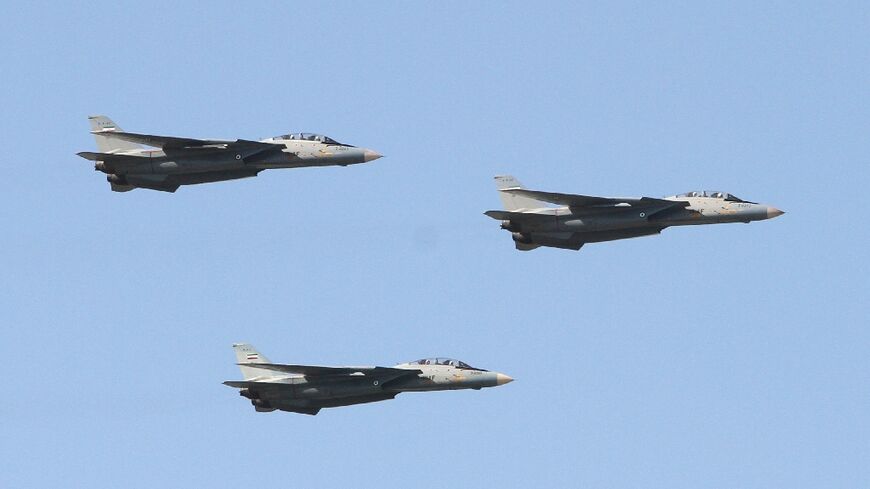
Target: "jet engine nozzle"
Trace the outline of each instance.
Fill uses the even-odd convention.
[[[252,405],[258,408],[268,409],[272,407],[271,406],[268,402],[260,399],[255,399],[251,401]]]
[[[530,235],[527,233],[512,232],[512,238],[515,242],[523,244],[532,244],[532,240]]]
[[[515,223],[512,221],[508,220],[504,220],[501,224],[501,229],[507,230],[513,232],[519,232],[520,230],[519,226]]]
[[[109,174],[107,177],[107,181],[114,184],[119,185],[128,185],[126,178],[120,175],[114,174]]]
[[[253,392],[248,389],[243,389],[239,391],[239,395],[246,398],[253,400],[259,399],[259,395],[258,394]]]

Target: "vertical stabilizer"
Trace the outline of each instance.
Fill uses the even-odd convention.
[[[89,121],[91,130],[94,135],[98,149],[101,153],[116,153],[126,151],[143,149],[140,145],[115,138],[111,138],[96,134],[101,131],[113,131],[122,132],[122,129],[106,116],[99,115],[97,116],[89,116]]]
[[[241,364],[250,363],[271,363],[267,358],[261,355],[251,344],[233,344],[233,348],[235,352],[237,363]],[[266,375],[269,375],[269,371],[247,366],[240,365],[240,369],[245,380],[249,380]]]
[[[494,176],[500,197],[503,203],[505,210],[514,211],[524,209],[535,209],[547,207],[547,203],[527,197],[515,195],[500,190],[509,189],[519,189],[524,188],[520,182],[513,176],[509,175]]]

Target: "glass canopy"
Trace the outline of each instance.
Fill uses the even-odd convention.
[[[673,197],[680,198],[685,198],[698,197],[722,199],[727,201],[738,202],[745,202],[745,201],[729,193],[718,191],[693,191],[680,194]]]
[[[274,137],[275,140],[297,140],[314,141],[332,145],[342,145],[342,144],[327,136],[319,134],[309,133],[293,133]]]
[[[474,368],[462,361],[454,359],[442,357],[437,357],[433,358],[427,358],[409,362],[410,365],[440,365],[451,366],[462,369],[473,370],[484,370],[482,369]]]

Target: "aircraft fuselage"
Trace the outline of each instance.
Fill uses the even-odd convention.
[[[616,206],[603,209],[587,208],[573,209],[567,206],[523,210],[524,215],[533,214],[547,218],[525,219],[521,221],[504,220],[501,227],[512,232],[512,236],[519,249],[527,250],[540,246],[548,246],[572,249],[579,249],[585,243],[603,242],[658,234],[666,227],[760,221],[781,215],[782,211],[765,205],[748,202],[734,202],[713,198],[696,198],[678,199],[670,198],[665,200],[688,203],[685,207],[666,207],[654,205]]]
[[[296,376],[269,379],[270,385],[279,384],[281,389],[262,388],[253,390],[244,388],[239,392],[241,396],[248,398],[259,411],[279,410],[299,413],[312,414],[321,408],[345,406],[391,399],[400,393],[468,389],[478,389],[501,385],[514,380],[504,374],[476,369],[462,369],[449,366],[435,365],[424,366],[403,364],[395,367],[423,371],[415,376],[386,379],[362,375],[356,376],[344,376],[333,379],[327,377],[307,378],[303,376]]]

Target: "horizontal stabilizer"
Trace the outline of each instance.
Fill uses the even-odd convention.
[[[115,163],[128,163],[135,164],[147,161],[147,157],[119,154],[91,152],[80,152],[76,154],[85,159],[92,161],[105,161]]]
[[[539,222],[548,221],[552,222],[555,218],[555,216],[551,214],[543,214],[495,210],[485,211],[484,214],[496,220],[508,220],[516,222]]]
[[[277,382],[266,382],[244,381],[226,381],[222,384],[235,388],[256,389],[260,390],[267,389],[279,389],[292,388],[293,384],[288,384]]]

